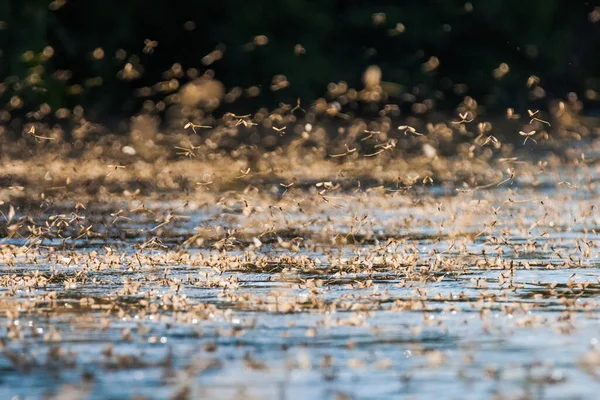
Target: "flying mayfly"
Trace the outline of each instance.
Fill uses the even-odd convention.
[[[184,129],[187,129],[191,127],[192,131],[197,134],[196,128],[201,128],[208,129],[212,128],[212,126],[208,126],[195,124],[191,122],[188,122],[184,127]]]
[[[37,142],[41,142],[41,140],[55,140],[55,138],[42,136],[36,134],[35,131],[35,127],[36,126],[32,125],[27,133],[31,135]]]
[[[536,133],[536,131],[534,130],[529,132],[519,131],[519,135],[524,136],[525,136],[525,139],[523,143],[524,145],[527,141],[527,140],[531,138],[531,140],[535,143],[537,143],[537,141],[532,138]]]
[[[406,125],[402,125],[398,127],[398,130],[404,131],[405,136],[407,133],[407,131],[415,135],[419,136],[423,136],[423,134],[416,131],[416,130],[414,127]]]

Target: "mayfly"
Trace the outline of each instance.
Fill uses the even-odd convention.
[[[272,127],[272,129],[279,133],[281,136],[285,134],[286,133],[285,131],[287,127],[285,126],[284,126],[280,128],[274,127]]]
[[[360,140],[363,141],[367,140],[371,138],[375,135],[377,135],[381,133],[381,131],[375,131],[365,130],[364,132],[368,134],[369,135],[365,137]]]
[[[156,222],[160,222],[158,225],[151,229],[149,230],[152,232],[170,223],[175,220],[182,219],[186,219],[190,217],[176,215],[169,211],[167,215],[164,219],[160,220],[156,220]]]
[[[475,118],[468,119],[469,113],[468,112],[464,113],[459,113],[459,117],[462,119],[458,121],[452,121],[452,123],[457,124],[469,123],[473,121],[474,119]]]
[[[245,170],[241,170],[240,168],[240,172],[243,174],[234,178],[239,179],[240,179],[245,177],[249,175],[251,170],[252,169],[248,168]]]
[[[232,113],[227,113],[226,115],[230,116],[235,119],[237,119],[237,121],[235,125],[236,127],[243,124],[247,128],[257,124],[252,122],[247,119],[251,117],[251,114],[241,115],[236,115]]]
[[[176,154],[181,155],[183,155],[190,158],[195,157],[196,157],[195,150],[201,147],[199,146],[193,146],[190,142],[190,147],[175,146],[173,147],[181,151],[176,152]]]
[[[42,136],[36,134],[35,131],[35,127],[36,126],[32,125],[27,133],[29,134],[36,139],[37,142],[39,142],[42,140],[55,140],[55,138]]]
[[[120,215],[124,212],[121,208],[119,211],[110,214],[114,219],[111,224],[112,225],[114,225],[119,219],[130,220],[131,220],[131,218]]]
[[[507,108],[506,114],[506,118],[509,119],[518,119],[520,118],[520,114],[516,114],[513,108]]]
[[[283,193],[282,192],[282,196],[286,194],[290,187],[291,188],[294,184],[294,182],[291,183],[286,185],[287,184],[280,183],[280,186],[284,187],[285,189]]]
[[[398,127],[398,130],[400,130],[404,131],[405,136],[407,133],[407,131],[418,136],[422,136],[423,134],[416,131],[416,130],[414,127],[406,125],[402,125]]]
[[[158,46],[158,42],[154,40],[149,39],[145,39],[144,42],[143,54],[152,54],[154,53],[154,49]]]
[[[383,144],[376,145],[375,148],[380,148],[380,150],[379,150],[374,153],[369,154],[365,154],[365,157],[372,157],[382,153],[387,150],[393,150],[396,146],[397,142],[393,139]]]
[[[201,187],[206,187],[208,190],[208,186],[214,183],[214,180],[209,176],[205,176],[204,181],[200,182],[198,182],[195,184]]]
[[[536,132],[535,130],[530,132],[519,131],[519,135],[524,136],[525,136],[525,139],[523,143],[524,145],[530,137],[533,142],[537,143],[537,141],[536,141],[532,138],[531,137],[536,134]]]
[[[300,106],[301,102],[300,97],[299,99],[298,97],[296,106],[291,109],[290,112],[293,114],[296,110],[300,110],[304,112],[306,115],[307,111]]]
[[[236,126],[242,125],[242,124],[247,128],[251,127],[252,126],[257,125],[257,123],[252,122],[248,120],[242,119],[241,119],[237,121]]]
[[[346,152],[338,154],[331,154],[330,157],[334,158],[339,157],[343,157],[349,154],[356,152],[357,149],[356,148],[350,149],[345,143]]]
[[[541,119],[535,116],[539,113],[539,110],[537,110],[534,112],[533,112],[530,110],[528,110],[529,117],[531,118],[530,123],[530,124],[534,122],[532,121],[537,121],[541,123],[546,124],[549,126],[551,126],[551,124],[547,121]]]
[[[196,128],[201,128],[208,129],[212,128],[212,126],[198,125],[191,122],[189,122],[184,126],[184,130],[185,129],[191,128],[193,132],[197,134]]]
[[[495,146],[499,144],[500,143],[498,139],[494,136],[493,135],[489,135],[486,139],[481,145],[480,143],[480,147],[482,147],[488,144],[488,143],[492,143]]]

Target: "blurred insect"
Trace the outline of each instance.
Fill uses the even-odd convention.
[[[378,155],[384,152],[385,150],[382,149],[375,152],[376,153],[365,154],[365,157],[373,157]]]
[[[112,168],[113,170],[109,172],[106,176],[107,177],[109,176],[113,173],[119,169],[123,169],[127,167],[126,166],[120,165],[107,165],[108,168]]]
[[[41,142],[41,140],[55,140],[56,138],[41,136],[36,134],[35,131],[35,127],[36,126],[32,125],[27,133],[31,135],[37,142]]]
[[[242,115],[238,115],[231,113],[229,113],[225,114],[235,119],[237,119],[237,121],[235,125],[236,127],[243,124],[247,128],[258,124],[251,122],[253,121],[248,120],[251,116],[251,114]]]
[[[482,147],[488,144],[488,143],[492,143],[494,146],[500,143],[498,139],[494,136],[493,135],[489,135],[483,143],[479,145]]]
[[[143,250],[147,248],[150,249],[165,249],[169,248],[166,245],[165,246],[161,240],[155,237],[153,237],[139,246]]]
[[[390,150],[395,148],[397,144],[397,141],[393,139],[385,143],[374,146],[377,147],[375,148],[380,147],[384,150]]]
[[[244,120],[240,119],[236,124],[236,126],[242,125],[242,124],[247,128],[257,125],[257,123],[254,123],[251,121],[243,119]]]
[[[375,148],[380,148],[380,150],[379,150],[374,153],[364,155],[366,156],[364,157],[372,157],[382,153],[387,150],[391,150],[395,148],[397,143],[396,140],[391,140],[382,144],[376,145]]]
[[[146,39],[144,40],[144,44],[143,53],[146,54],[153,54],[154,50],[158,45],[158,42],[154,40]]]
[[[185,219],[189,218],[189,217],[177,215],[173,214],[173,212],[168,212],[167,216],[161,221],[162,220],[158,220],[155,222],[160,222],[158,225],[151,229],[150,230],[151,232],[156,230],[163,226],[164,226],[175,220],[181,219]]]
[[[319,194],[323,194],[329,190],[333,190],[338,188],[339,186],[333,184],[333,182],[329,181],[323,181],[315,184],[316,187],[320,188],[322,187],[323,189],[319,191]]]
[[[330,157],[334,158],[339,157],[343,157],[349,154],[356,152],[357,149],[355,148],[352,149],[348,148],[347,144],[345,144],[346,152],[339,154],[331,154]]]
[[[190,143],[189,142],[189,147],[175,146],[173,147],[175,148],[182,151],[176,152],[176,154],[181,155],[183,155],[190,158],[195,157],[196,157],[195,150],[201,147],[199,146],[194,146]]]
[[[130,209],[130,212],[138,212],[149,213],[153,215],[155,215],[155,212],[148,208],[147,207],[143,202],[142,204],[132,209]]]
[[[539,112],[539,110],[533,112],[530,110],[528,110],[529,117],[531,118],[530,123],[530,124],[534,122],[532,121],[537,121],[541,123],[546,124],[549,126],[551,126],[551,124],[549,122],[536,117],[534,116],[537,115]]]
[[[405,136],[407,133],[407,131],[418,136],[422,136],[423,134],[416,131],[416,130],[414,127],[406,125],[402,125],[398,127],[398,130],[400,130],[404,131]]]
[[[507,108],[506,115],[507,119],[518,119],[520,118],[520,114],[517,114],[515,113],[513,108]]]
[[[329,204],[334,208],[339,209],[343,208],[343,207],[337,204],[332,202],[329,198],[325,197],[323,194],[319,193],[319,194],[323,201]]]
[[[199,186],[207,188],[209,191],[208,186],[214,183],[214,180],[209,175],[205,175],[204,179],[205,180],[201,182],[197,182],[196,185]]]
[[[241,170],[239,171],[243,174],[241,175],[236,177],[236,179],[240,179],[245,177],[249,175],[251,169],[249,168],[245,169],[247,170]]]
[[[8,218],[0,209],[0,213],[5,219],[7,224],[10,224],[15,215],[15,210],[13,206],[11,204],[9,210],[8,214]]]
[[[529,77],[528,77],[526,85],[529,89],[530,88],[535,85],[540,83],[540,78],[534,75],[533,75]]]
[[[293,181],[292,183],[285,185],[287,184],[280,183],[280,186],[284,187],[285,189],[283,193],[282,192],[282,197],[286,192],[287,194],[288,189],[294,185]]]
[[[361,139],[361,141],[367,140],[371,138],[376,135],[380,134],[382,132],[380,131],[375,131],[365,130],[364,132],[368,134],[369,135]]]
[[[300,106],[301,102],[300,97],[299,99],[298,97],[296,106],[291,109],[290,112],[293,114],[296,110],[300,110],[304,112],[306,115],[307,111]]]
[[[538,142],[532,138],[531,137],[536,134],[536,132],[535,130],[530,132],[519,131],[519,135],[524,136],[525,136],[525,139],[523,143],[524,145],[527,141],[527,140],[531,138],[532,141],[536,143]]]
[[[469,123],[473,121],[474,119],[475,118],[468,119],[469,113],[467,112],[463,114],[461,113],[459,113],[459,117],[462,119],[458,121],[452,121],[452,123],[457,124]]]
[[[85,236],[88,237],[94,235],[96,235],[96,233],[91,230],[93,226],[94,225],[90,225],[86,227],[84,226],[82,226],[78,234],[80,235],[76,237],[75,240],[77,240]]]
[[[119,219],[130,220],[131,220],[131,218],[120,215],[125,211],[121,209],[119,211],[110,214],[114,219],[111,224],[112,225],[114,225]]]
[[[272,129],[279,133],[282,137],[286,132],[285,131],[287,127],[285,126],[284,126],[280,128],[274,127],[272,127]]]
[[[209,129],[213,127],[211,126],[198,125],[191,122],[188,122],[184,127],[184,129],[192,128],[193,132],[197,134],[196,128],[200,128]]]

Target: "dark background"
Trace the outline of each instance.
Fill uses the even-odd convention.
[[[0,4],[0,108],[8,108],[13,118],[37,110],[44,102],[54,110],[82,105],[88,117],[99,121],[130,116],[138,112],[144,99],[135,90],[165,80],[163,73],[179,62],[185,71],[195,67],[200,76],[210,69],[228,92],[235,87],[246,89],[256,84],[261,89],[259,97],[242,96],[235,103],[222,105],[217,111],[254,111],[261,106],[274,107],[280,101],[294,103],[298,97],[307,103],[326,93],[328,83],[344,80],[352,87],[360,88],[362,73],[368,65],[380,65],[384,81],[401,90],[387,100],[403,104],[403,92],[415,95],[416,101],[435,97],[437,109],[453,108],[466,95],[474,97],[489,110],[501,112],[507,107],[525,107],[533,103],[542,109],[551,98],[562,98],[574,91],[588,108],[596,106],[600,91],[600,21],[600,10],[595,2],[574,0],[475,0],[470,3],[451,0],[376,1],[336,0],[239,0],[201,1],[169,0],[110,0],[96,1],[2,0]],[[539,77],[546,96],[534,98],[526,83],[531,74]],[[273,75],[286,75],[291,86],[277,91],[269,90]],[[124,79],[118,74],[129,61],[139,69],[140,75],[137,79]],[[439,67],[425,72],[423,66],[432,56],[440,59]],[[492,72],[505,62],[510,70],[500,78]],[[151,54],[144,50],[146,38],[158,43]],[[211,60],[204,58],[216,49],[222,51],[222,59]],[[153,91],[148,97],[156,101],[170,93]],[[255,45],[257,35],[264,35],[269,39],[266,45]],[[105,56],[95,59],[91,54],[100,47]],[[16,94],[23,104],[9,104]],[[183,84],[191,79],[185,75],[176,78]],[[297,44],[301,44],[305,52],[294,51]]]

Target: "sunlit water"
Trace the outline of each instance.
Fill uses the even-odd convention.
[[[124,240],[113,236],[64,241],[49,238],[26,254],[16,251],[29,244],[22,238],[3,239],[19,254],[13,257],[5,246],[1,276],[18,287],[0,287],[1,335],[7,345],[0,359],[0,399],[75,398],[109,399],[143,398],[338,399],[350,398],[479,399],[487,398],[596,399],[600,386],[598,229],[597,188],[592,184],[572,181],[568,186],[557,179],[532,185],[506,184],[500,187],[464,192],[440,188],[404,193],[379,190],[368,193],[334,192],[324,202],[313,192],[287,193],[272,199],[283,211],[269,210],[266,200],[254,200],[259,208],[245,216],[240,200],[220,206],[182,208],[180,203],[151,204],[154,210],[176,209],[181,217],[169,223],[167,232],[160,232],[153,217],[137,216],[102,229],[132,233]],[[176,257],[177,246],[197,232],[219,226],[223,228],[204,241],[188,246]],[[36,272],[51,279],[45,285],[26,283]],[[168,247],[138,246],[156,235]],[[284,196],[311,198],[300,205]],[[233,228],[232,240],[215,246]],[[276,233],[262,234],[271,225]]]

